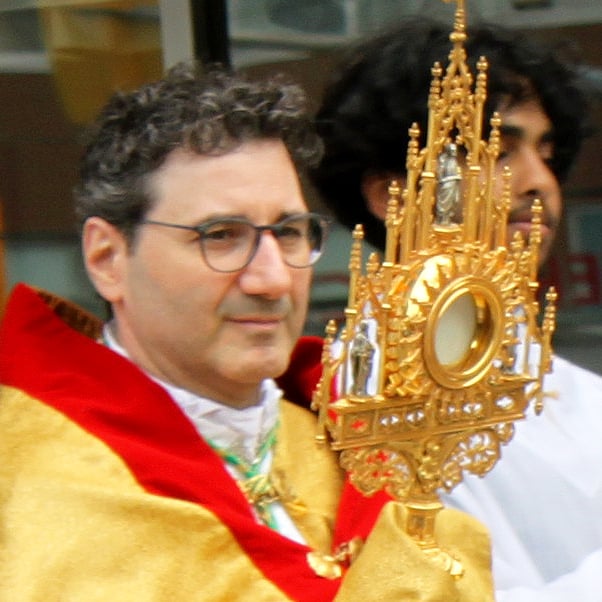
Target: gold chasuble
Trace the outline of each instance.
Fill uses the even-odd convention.
[[[315,416],[303,409],[282,401],[281,422],[271,475],[277,494],[307,542],[305,546],[288,539],[258,521],[252,508],[216,453],[206,443],[166,392],[127,360],[97,342],[101,324],[77,309],[44,293],[19,284],[10,299],[0,334],[0,510],[1,522],[0,567],[0,600],[15,602],[105,602],[272,601],[433,600],[483,602],[492,601],[488,536],[477,522],[452,510],[444,510],[439,537],[461,558],[468,571],[459,582],[424,560],[421,552],[403,532],[402,505],[385,502],[386,497],[364,498],[346,484],[334,451],[315,442]],[[339,546],[356,538],[364,547],[351,565],[332,561]],[[326,575],[315,559],[340,567],[339,574]]]

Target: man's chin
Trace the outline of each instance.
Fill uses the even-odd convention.
[[[285,372],[289,364],[291,349],[287,347],[274,346],[276,347],[263,347],[257,348],[253,351],[249,351],[241,359],[242,374],[250,376],[254,380],[262,380],[266,378],[276,378]]]
[[[231,339],[228,346],[231,356],[231,361],[239,364],[240,371],[253,376],[253,379],[260,378],[276,378],[285,372],[289,364],[291,355],[296,342],[299,337],[291,335],[290,328],[281,327],[273,331],[255,332],[251,335]]]

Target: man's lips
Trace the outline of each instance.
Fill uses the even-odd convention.
[[[243,326],[249,326],[269,328],[279,324],[284,320],[284,316],[279,315],[267,316],[261,315],[263,316],[234,316],[228,317],[228,321]]]

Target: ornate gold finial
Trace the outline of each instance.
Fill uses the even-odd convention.
[[[466,29],[465,25],[466,19],[465,0],[443,0],[446,4],[455,3],[456,5],[456,9],[454,23],[454,32],[450,35],[453,42],[456,34],[464,34]]]
[[[527,242],[518,234],[509,242],[506,233],[510,203],[510,172],[504,171],[500,195],[494,188],[496,162],[500,146],[500,117],[495,113],[490,120],[491,132],[488,140],[483,139],[483,118],[487,89],[487,60],[480,57],[475,78],[469,70],[465,49],[465,12],[463,0],[455,0],[457,6],[447,69],[434,64],[428,102],[429,114],[425,148],[419,149],[419,128],[415,123],[409,130],[406,189],[401,192],[398,183],[392,181],[386,218],[387,244],[382,264],[373,255],[362,272],[361,259],[363,230],[357,226],[351,253],[349,294],[345,326],[333,346],[335,326],[329,323],[322,378],[313,401],[320,412],[320,436],[329,435],[333,449],[341,450],[341,462],[356,487],[367,496],[383,489],[408,506],[407,530],[427,553],[456,576],[462,573],[459,563],[438,548],[434,536],[434,520],[441,506],[437,491],[454,489],[466,472],[484,476],[500,458],[500,447],[512,438],[514,421],[524,418],[530,405],[541,411],[544,374],[551,369],[551,336],[554,330],[556,293],[548,292],[544,320],[539,328],[536,272],[541,233],[541,203],[534,203],[531,233]],[[331,391],[338,391],[332,402]]]

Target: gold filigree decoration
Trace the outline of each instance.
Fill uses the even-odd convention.
[[[482,135],[487,82],[487,60],[480,56],[474,77],[466,63],[464,1],[455,0],[457,5],[448,66],[434,65],[428,102],[429,116],[425,147],[419,148],[420,130],[415,124],[409,129],[406,187],[391,181],[385,225],[387,234],[384,257],[372,254],[362,270],[363,230],[359,224],[354,231],[349,266],[349,297],[341,332],[333,321],[327,325],[322,361],[323,374],[311,404],[319,413],[318,439],[341,451],[341,462],[356,487],[367,496],[383,489],[408,507],[407,529],[421,547],[458,577],[458,564],[437,548],[433,533],[434,518],[441,506],[437,492],[454,488],[467,472],[483,476],[499,461],[502,446],[512,439],[514,421],[524,418],[530,406],[540,413],[544,398],[543,375],[551,369],[551,338],[555,325],[555,291],[547,292],[545,311],[540,325],[537,274],[542,207],[538,200],[533,203],[530,235],[526,241],[519,233],[507,241],[511,173],[506,169],[498,182],[496,163],[500,147],[500,116],[493,114],[487,139]],[[360,336],[364,355],[352,352]]]

